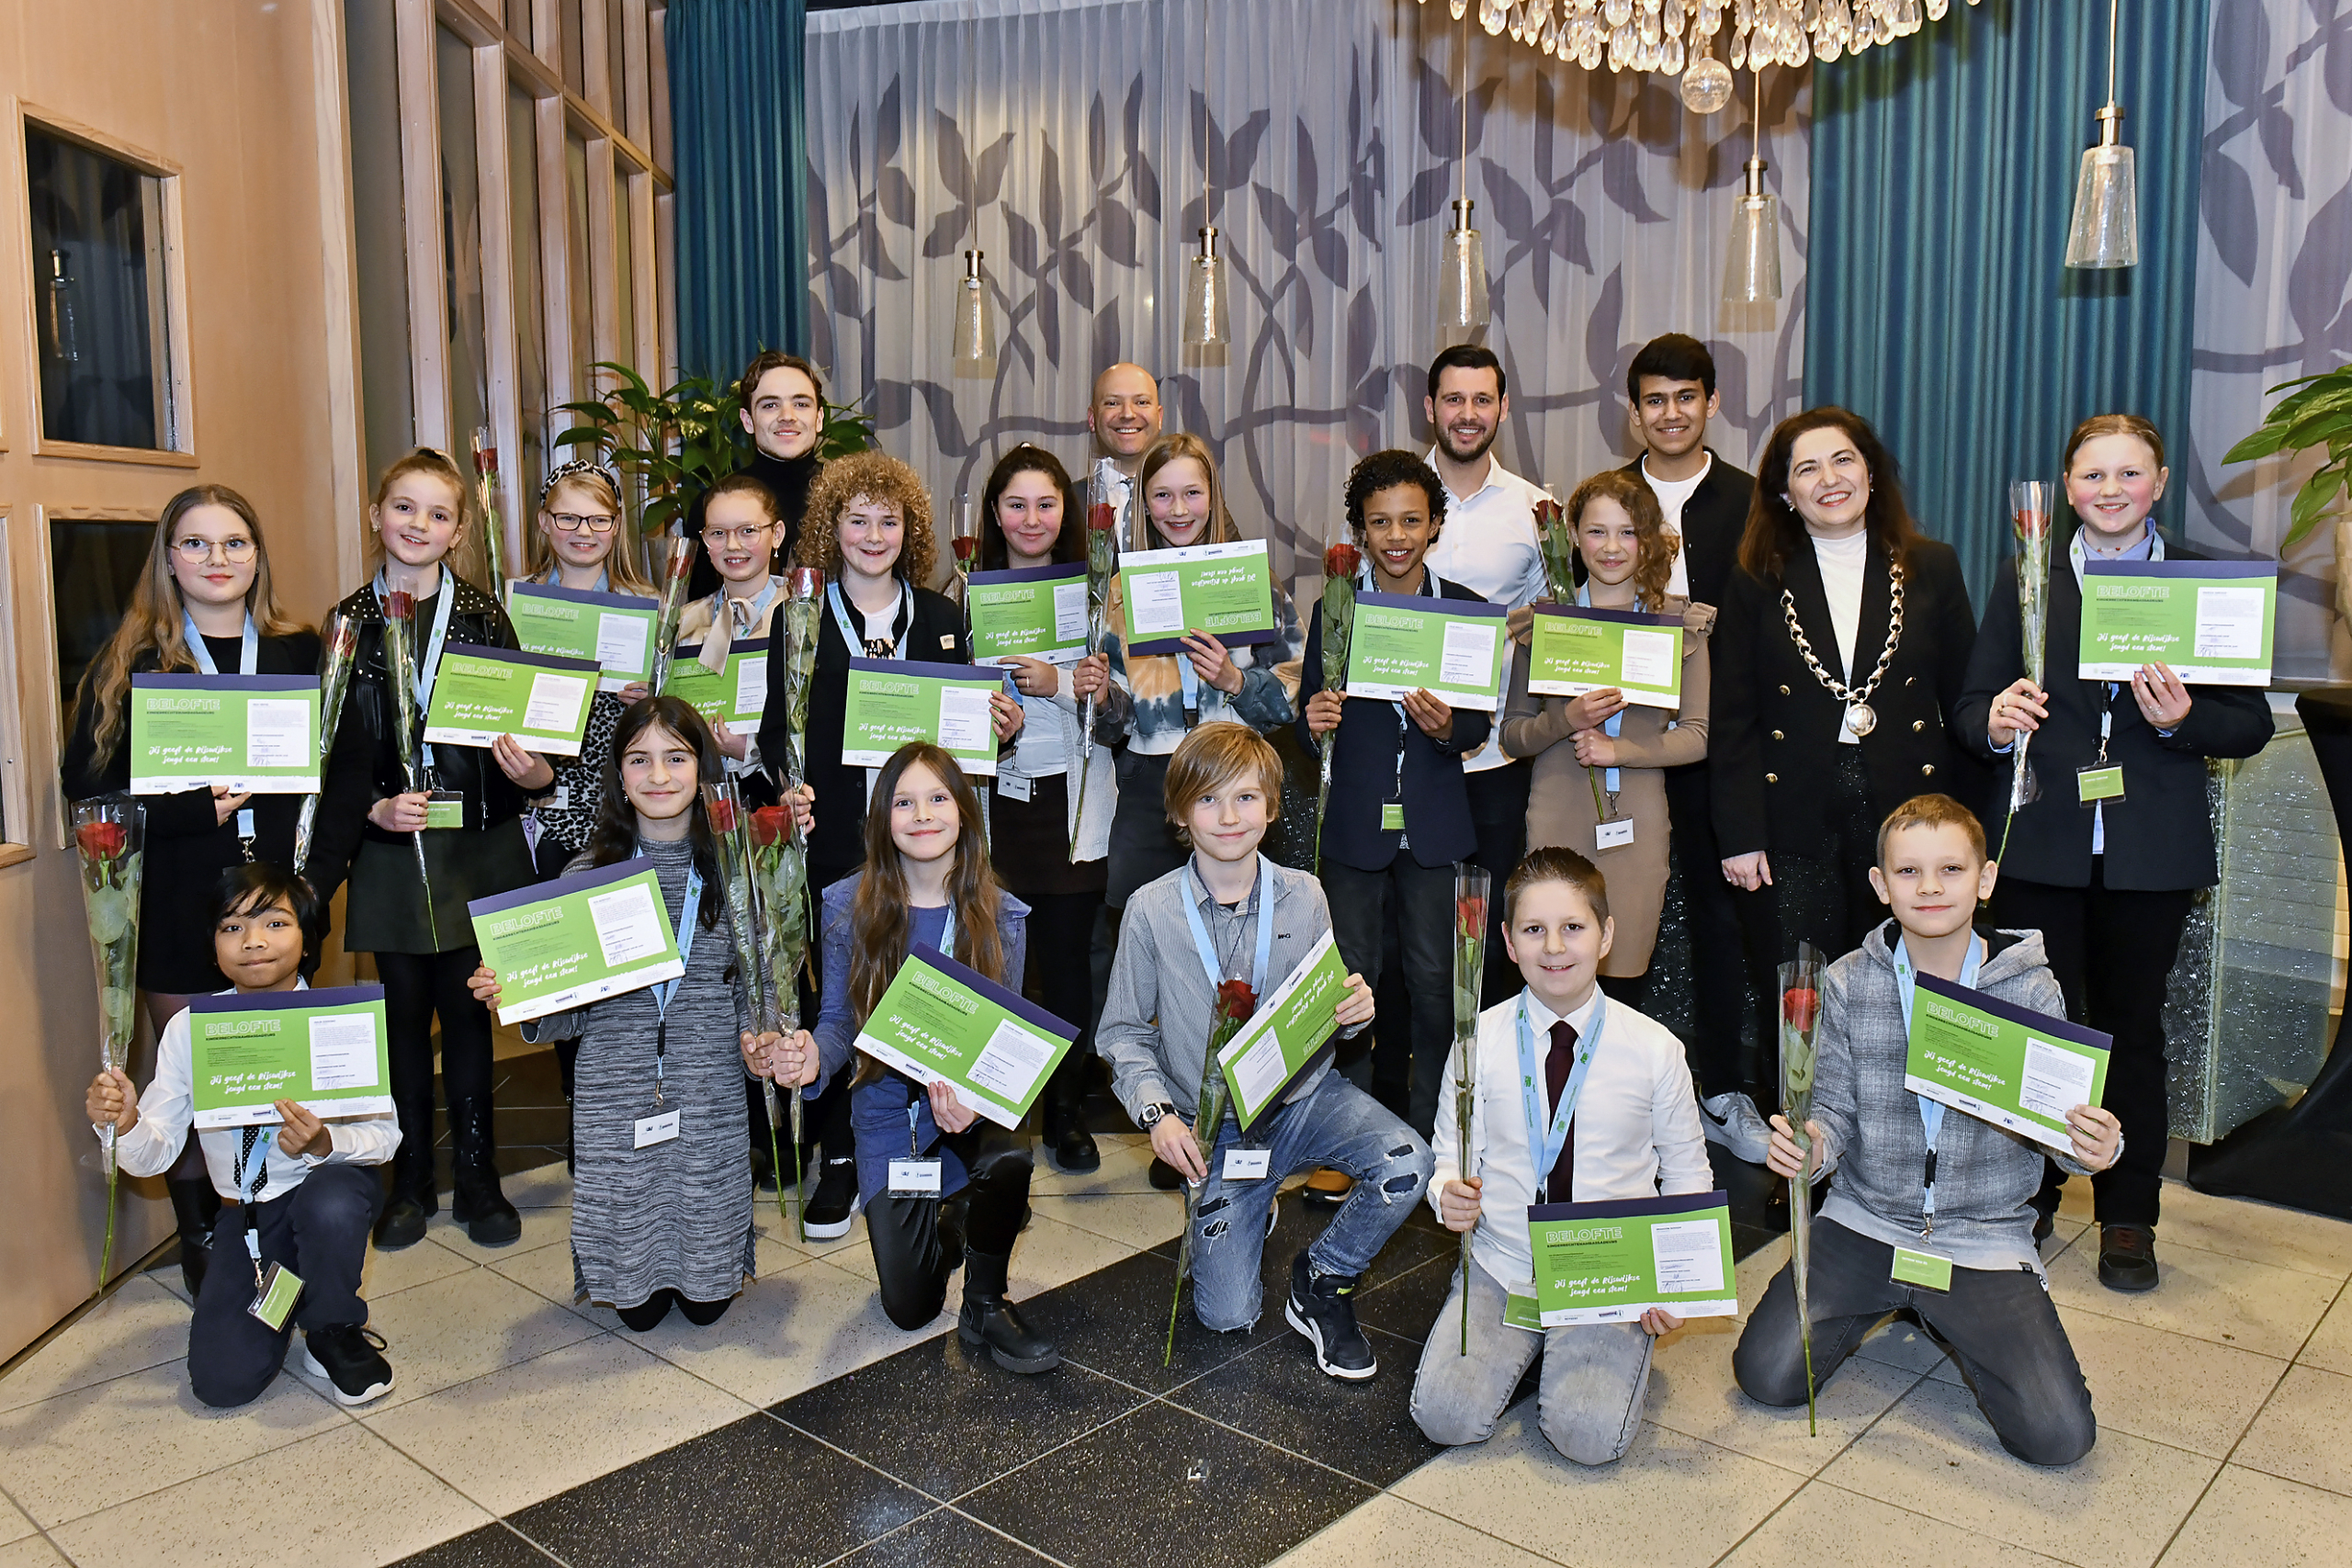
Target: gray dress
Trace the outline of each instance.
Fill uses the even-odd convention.
[[[723,890],[713,878],[702,890],[703,907],[720,910],[716,926],[696,929],[684,975],[668,1007],[662,1104],[654,1103],[657,1024],[655,991],[645,987],[525,1025],[527,1040],[579,1038],[573,1111],[576,1163],[571,1225],[576,1292],[579,1298],[619,1307],[636,1306],[666,1288],[691,1301],[716,1302],[733,1297],[754,1269],[753,1186],[747,1158],[746,1077],[738,1042],[744,1017],[729,971],[736,960]],[[666,913],[674,925],[684,896],[692,850],[685,841],[639,845],[657,869]],[[641,1148],[633,1145],[637,1120],[673,1110],[681,1113],[678,1137]]]

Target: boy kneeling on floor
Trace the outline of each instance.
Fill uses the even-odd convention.
[[[1531,852],[1513,871],[1503,890],[1505,950],[1526,981],[1521,994],[1482,1012],[1479,1021],[1471,1159],[1464,1162],[1455,1117],[1438,1116],[1431,1197],[1440,1218],[1453,1231],[1473,1231],[1466,1355],[1462,1336],[1464,1281],[1460,1274],[1425,1343],[1410,1408],[1430,1440],[1453,1446],[1489,1438],[1532,1360],[1542,1356],[1539,1428],[1559,1452],[1581,1465],[1603,1465],[1622,1457],[1636,1431],[1656,1337],[1681,1326],[1680,1318],[1654,1307],[1634,1322],[1524,1329],[1505,1319],[1510,1298],[1532,1319],[1535,1289],[1527,1211],[1532,1203],[1628,1201],[1708,1191],[1714,1186],[1683,1044],[1664,1026],[1600,992],[1597,975],[1614,936],[1602,874],[1581,852],[1557,846]],[[1455,1081],[1460,1063],[1449,1057],[1446,1081]]]
[[[211,1181],[225,1201],[213,1235],[213,1258],[193,1311],[187,1360],[192,1391],[202,1404],[220,1409],[244,1404],[263,1394],[283,1366],[296,1325],[305,1332],[304,1371],[329,1382],[334,1398],[347,1407],[368,1404],[391,1391],[394,1380],[379,1337],[366,1329],[368,1308],[358,1293],[370,1231],[383,1195],[374,1167],[390,1161],[401,1135],[392,1112],[323,1122],[292,1100],[278,1100],[279,1126],[203,1131],[198,1134]],[[272,863],[255,862],[224,871],[213,908],[215,958],[237,995],[302,988],[316,964],[324,912],[309,883]],[[177,1159],[194,1115],[189,1011],[184,1009],[164,1028],[155,1076],[143,1098],[121,1071],[102,1072],[88,1088],[85,1109],[95,1127],[113,1124],[119,1169],[131,1176],[159,1175]],[[299,1303],[279,1329],[251,1314],[260,1277],[274,1263],[302,1280]],[[247,1235],[258,1239],[258,1259],[248,1255]]]
[[[1900,806],[1881,827],[1871,883],[1894,917],[1824,973],[1812,1118],[1807,1122],[1814,1176],[1834,1169],[1838,1178],[1813,1226],[1808,1287],[1815,1382],[1825,1382],[1877,1325],[1898,1308],[1913,1310],[1929,1336],[1951,1354],[2004,1449],[2030,1463],[2063,1466],[2083,1457],[2097,1440],[2090,1395],[2050,1296],[2032,1234],[2044,1156],[2041,1146],[1977,1117],[1955,1112],[1905,1088],[1913,976],[1928,973],[2033,1011],[2063,1019],[2065,1006],[2039,931],[1974,931],[1973,918],[1996,880],[1979,820],[1954,798],[1928,794]],[[1767,1289],[1734,1353],[1735,1377],[1749,1397],[1776,1407],[1806,1403],[1806,1371],[1790,1270],[1784,1268]],[[2094,1173],[2113,1165],[2122,1146],[2120,1122],[2109,1111],[2077,1105],[2067,1115],[2074,1157],[2053,1156],[2072,1175]],[[1896,1247],[1950,1261],[1949,1289],[1907,1283],[1894,1277]],[[1806,1168],[1785,1117],[1773,1116],[1768,1167],[1793,1180]]]

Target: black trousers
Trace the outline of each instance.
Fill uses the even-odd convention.
[[[1096,1017],[1091,945],[1104,899],[1101,891],[1019,896],[1030,906],[1026,934],[1027,964],[1046,1010],[1080,1031],[1079,1038],[1056,1070],[1046,1093],[1058,1103],[1068,1103],[1083,1095],[1093,1064],[1092,1032]]]
[[[1404,849],[1385,871],[1368,872],[1325,858],[1322,872],[1335,942],[1346,964],[1378,993],[1382,987],[1386,932],[1393,921],[1398,933],[1403,983],[1410,1019],[1411,1064],[1406,1120],[1427,1139],[1442,1100],[1445,1063],[1453,1040],[1453,942],[1454,871],[1452,863],[1434,868],[1422,866]],[[1374,1066],[1370,1054],[1359,1053],[1342,1064],[1342,1073],[1360,1089],[1370,1089]],[[1489,948],[1488,964],[1504,963],[1498,942]]]
[[[190,1321],[188,1369],[192,1392],[200,1403],[218,1409],[240,1406],[260,1396],[281,1370],[296,1327],[307,1332],[368,1321],[368,1309],[359,1292],[369,1233],[384,1197],[373,1167],[331,1163],[314,1168],[293,1190],[260,1202],[254,1213],[264,1269],[277,1262],[303,1280],[302,1292],[285,1329],[273,1330],[244,1310],[255,1296],[255,1281],[244,1241],[247,1210],[243,1205],[225,1205],[214,1224],[212,1257]]]
[[[1747,1076],[1741,1055],[1742,1032],[1748,998],[1744,934],[1733,888],[1721,875],[1722,856],[1713,829],[1709,780],[1705,762],[1665,770],[1672,844],[1680,879],[1690,956],[1691,1028],[1685,1050],[1703,1097],[1744,1088]],[[1639,1008],[1638,992],[1627,1003]]]
[[[966,1187],[949,1197],[868,1195],[865,1211],[884,1312],[899,1327],[911,1329],[928,1325],[942,1311],[948,1278],[963,1262],[965,1249],[986,1257],[1007,1257],[1027,1217],[1033,1156],[1028,1141],[982,1120],[960,1134],[944,1134],[941,1142],[964,1162],[969,1179]]]
[[[1870,931],[1887,916],[1870,884],[1869,874],[1875,862],[1877,821],[1871,812],[1867,776],[1858,746],[1837,745],[1812,787],[1822,793],[1824,816],[1831,826],[1827,841],[1817,853],[1800,854],[1775,848],[1769,852],[1780,938],[1778,963],[1794,958],[1798,942],[1808,939],[1823,951],[1825,961],[1832,961],[1859,947]],[[1763,991],[1777,999],[1777,976]]]
[[[469,1100],[489,1101],[493,1088],[492,1014],[471,994],[467,983],[481,961],[478,947],[470,946],[434,954],[379,953],[373,956],[384,987],[390,1087],[402,1134],[397,1168],[403,1172],[422,1171],[430,1182],[435,1140],[433,1087],[435,1069],[434,1022],[439,1019],[440,1066],[445,1101],[453,1107]]]
[[[2169,1134],[2168,1078],[2163,1014],[2167,981],[2195,895],[2192,890],[2130,891],[2105,888],[2103,857],[2093,857],[2090,885],[2078,888],[2001,878],[1990,901],[1996,926],[2041,931],[2052,968],[2062,987],[2070,1019],[2114,1036],[2102,1104],[2121,1122],[2125,1144],[2116,1166],[2092,1177],[2098,1223],[2155,1225],[2159,1216],[2161,1177]],[[2053,1164],[2046,1166],[2045,1193],[2052,1201],[2065,1175]]]
[[[1509,961],[1502,949],[1502,909],[1505,884],[1524,852],[1532,774],[1522,761],[1500,766],[1465,774],[1469,808],[1477,845],[1473,860],[1490,874],[1489,914],[1487,955],[1482,979],[1482,1007],[1490,1007],[1518,993],[1523,983],[1518,970]]]

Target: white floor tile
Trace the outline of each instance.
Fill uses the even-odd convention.
[[[1147,1190],[1143,1192],[1033,1197],[1035,1212],[1139,1250],[1176,1238],[1182,1230],[1183,1211],[1180,1194]]]
[[[2321,1274],[2341,1280],[2352,1275],[2352,1222],[2245,1199],[2209,1195],[2175,1181],[2164,1185],[2161,1199],[2162,1217],[2155,1232],[2160,1266],[2169,1245],[2180,1245]]]
[[[2052,1299],[2060,1305],[2282,1359],[2291,1358],[2321,1320],[2338,1292],[2338,1282],[2320,1275],[2177,1245],[2159,1244],[2160,1284],[2155,1290],[2137,1293],[2110,1291],[2098,1281],[2096,1240],[2087,1237],[2048,1266]]]
[[[36,1532],[37,1528],[26,1515],[5,1497],[0,1497],[0,1544],[11,1542]]]
[[[381,1251],[370,1244],[363,1266],[361,1295],[372,1303],[401,1292],[481,1266],[484,1254],[463,1240],[461,1233],[429,1232],[425,1240],[393,1251]],[[440,1245],[446,1235],[454,1245]]]
[[[1396,1496],[1385,1494],[1340,1517],[1323,1530],[1274,1562],[1270,1568],[1436,1568],[1449,1563],[1481,1568],[1547,1568],[1555,1560],[1529,1552]]]
[[[1094,1172],[1064,1173],[1040,1150],[1031,1185],[1032,1195],[1115,1194],[1138,1195],[1153,1193],[1147,1175],[1153,1157],[1148,1142],[1139,1146],[1114,1145],[1097,1138],[1102,1163]]]
[[[2352,1499],[2232,1464],[2223,1468],[2161,1560],[2166,1568],[2212,1568],[2219,1564],[2248,1562],[2269,1568],[2342,1568],[2352,1536]]]
[[[619,1320],[610,1308],[574,1299],[575,1275],[571,1250],[568,1239],[500,1258],[489,1266],[490,1270],[524,1286],[537,1295],[587,1319],[599,1328],[608,1330],[619,1327]]]
[[[501,1188],[507,1200],[520,1210],[540,1207],[564,1207],[571,1203],[572,1179],[559,1160],[521,1173],[502,1178]]]
[[[466,1226],[452,1218],[449,1200],[445,1193],[439,1213],[428,1222],[427,1239],[449,1249],[462,1259],[485,1265],[516,1250],[533,1248],[570,1237],[571,1204],[526,1208],[517,1205],[522,1234],[515,1242],[503,1247],[480,1247],[469,1239]]]
[[[0,1413],[130,1372],[186,1358],[191,1309],[187,1303],[150,1276],[141,1275],[125,1282],[113,1295],[99,1303],[0,1380]]]
[[[1697,1320],[1658,1343],[1643,1414],[1659,1427],[1805,1474],[1817,1473],[1917,1381],[1917,1374],[1871,1360],[1852,1358],[1818,1391],[1818,1434],[1809,1431],[1807,1413],[1803,1404],[1782,1410],[1758,1404],[1738,1391],[1733,1375],[1732,1356],[1740,1327],[1727,1319]]]
[[[2339,1293],[2339,1295],[2322,1322],[2295,1357],[2299,1362],[2352,1375],[2352,1288]]]
[[[51,1568],[67,1561],[45,1540],[36,1534],[0,1547],[0,1568]]]
[[[1722,1568],[1782,1568],[1792,1563],[1811,1568],[2049,1568],[2056,1560],[1818,1482],[1806,1486],[1722,1561]]]
[[[2233,1463],[2344,1495],[2352,1495],[2352,1377],[2300,1365],[2290,1370],[2231,1458]]]
[[[2289,1367],[2284,1361],[2203,1340],[2192,1339],[2090,1313],[2062,1309],[2061,1316],[2090,1390],[2101,1432],[2120,1431],[2220,1459],[2227,1457]]]
[[[531,1358],[599,1332],[595,1324],[489,1269],[471,1269],[370,1303],[370,1326],[389,1341],[385,1354],[394,1369],[396,1383],[385,1404],[398,1404]]]

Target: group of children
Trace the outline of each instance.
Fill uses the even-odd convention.
[[[1097,1160],[1077,1109],[1092,1056],[1188,1205],[1194,1312],[1210,1330],[1246,1329],[1261,1313],[1260,1259],[1281,1182],[1308,1171],[1335,1213],[1291,1264],[1283,1315],[1334,1378],[1377,1371],[1351,1296],[1414,1202],[1472,1233],[1467,1351],[1433,1334],[1413,1390],[1414,1417],[1437,1442],[1483,1439],[1539,1354],[1544,1433],[1579,1463],[1615,1459],[1633,1435],[1656,1340],[1676,1319],[1534,1331],[1506,1321],[1506,1300],[1532,1289],[1526,1208],[1708,1190],[1707,1143],[1753,1122],[1754,1155],[1793,1181],[1837,1177],[1815,1237],[1815,1375],[1825,1378],[1886,1312],[1907,1307],[1958,1355],[2003,1443],[2034,1462],[2065,1463],[2090,1446],[2089,1399],[2043,1290],[2034,1229],[2048,1202],[2039,1150],[1964,1116],[1936,1131],[1901,1081],[1909,973],[1934,972],[2049,1014],[2066,1010],[2039,933],[1973,931],[1996,880],[1976,816],[1946,795],[1920,795],[1884,818],[1871,881],[1893,918],[1829,969],[1810,1154],[1717,1072],[1702,1102],[1682,1041],[1638,1010],[1680,823],[1677,780],[1706,756],[1712,613],[1660,490],[1687,515],[1716,464],[1701,447],[1697,481],[1619,469],[1587,479],[1566,503],[1585,604],[1671,616],[1682,625],[1682,709],[1628,707],[1621,692],[1531,696],[1524,653],[1510,656],[1500,714],[1453,707],[1426,691],[1369,702],[1324,685],[1320,637],[1276,585],[1274,639],[1239,648],[1196,630],[1169,655],[1105,649],[1069,666],[1015,660],[990,707],[1003,765],[986,782],[920,741],[871,771],[842,755],[850,659],[971,660],[963,606],[929,588],[937,552],[926,491],[904,463],[869,452],[809,469],[794,516],[755,473],[721,481],[695,512],[718,588],[688,608],[679,641],[705,660],[780,626],[779,547],[822,575],[821,630],[800,776],[782,777],[783,703],[746,734],[639,687],[597,696],[580,758],[548,760],[514,742],[402,752],[383,626],[394,595],[407,595],[424,692],[447,641],[516,646],[500,603],[458,570],[480,525],[449,459],[421,449],[386,471],[372,507],[374,579],[337,606],[359,627],[358,657],[303,876],[236,795],[164,797],[190,875],[169,894],[212,936],[211,963],[143,974],[163,1043],[149,1089],[102,1074],[88,1102],[134,1174],[187,1166],[189,993],[292,987],[316,964],[328,900],[348,886],[345,947],[373,953],[386,993],[395,1116],[322,1123],[288,1102],[276,1134],[202,1134],[210,1188],[236,1207],[193,1224],[191,1380],[207,1404],[253,1398],[303,1331],[308,1364],[349,1404],[381,1397],[393,1376],[356,1291],[364,1248],[413,1245],[435,1210],[435,1022],[454,1162],[453,1213],[479,1246],[513,1242],[520,1219],[499,1188],[490,1095],[490,1018],[501,984],[470,942],[466,903],[568,872],[650,858],[687,965],[681,977],[525,1026],[563,1050],[573,1113],[575,1289],[645,1332],[671,1313],[711,1325],[752,1276],[762,1080],[807,1099],[820,1156],[805,1213],[812,1235],[840,1235],[864,1210],[885,1314],[910,1328],[931,1321],[961,1269],[960,1335],[1016,1372],[1049,1370],[1059,1353],[1005,1297],[1011,1251],[1029,1212],[1030,1144],[856,1050],[857,1033],[915,942],[1018,991],[1034,977],[1048,1007],[1084,1035],[1043,1099],[1048,1146],[1066,1169]],[[76,737],[85,777],[120,764],[127,672],[253,659],[254,625],[286,639],[252,509],[214,487],[167,508],[134,614],[84,689]],[[814,1027],[761,1031],[739,973],[702,784],[727,771],[801,826],[820,908]],[[1518,558],[1532,525],[1464,544],[1499,480],[1465,500],[1443,478],[1465,460],[1448,434],[1433,453],[1375,452],[1351,474],[1344,503],[1366,591],[1479,601],[1432,564]],[[1328,932],[1350,970],[1330,1053],[1250,1126],[1192,1127],[1219,987],[1241,979],[1263,998]],[[1496,741],[1529,781],[1498,905],[1501,948],[1521,983],[1488,986],[1470,1159],[1438,1105],[1451,1081],[1454,865],[1495,853],[1476,756]],[[1195,436],[1138,436],[1134,389],[1114,384],[1105,446],[1132,445],[1133,548],[1235,538],[1213,455]],[[537,517],[533,577],[575,588],[649,592],[617,485],[590,464],[555,472]],[[1022,446],[996,464],[984,498],[979,565],[1035,566],[1083,558],[1078,489],[1049,453]],[[1320,878],[1268,858],[1284,773],[1269,731],[1335,748]],[[1786,1271],[1753,1315],[1735,1363],[1742,1388],[1770,1405],[1805,1397]],[[1392,941],[1412,1022],[1403,1104],[1376,1100],[1365,1044]],[[2152,676],[2142,705],[2173,753],[2240,744]],[[1934,1247],[1955,1265],[1944,1292],[1894,1280],[1890,1249],[1925,1235],[1921,1169],[1932,1173]],[[744,378],[747,410],[820,396],[814,367],[768,354]],[[277,1330],[248,1312],[247,1261],[302,1277],[300,1309]],[[2108,1172],[2126,1144],[2115,1114],[2077,1109],[2072,1172]],[[2020,681],[1992,700],[1984,746],[1997,750],[2052,710]],[[936,1191],[893,1191],[888,1168],[911,1154],[939,1164]],[[1098,1005],[1076,955],[1092,941],[1112,953]],[[1450,350],[1440,389],[1501,368]],[[674,1136],[643,1135],[653,1106],[679,1112]],[[358,1167],[390,1163],[390,1193]]]

